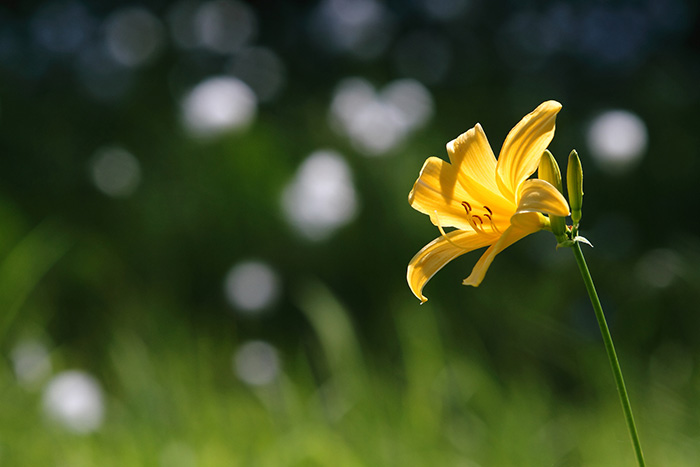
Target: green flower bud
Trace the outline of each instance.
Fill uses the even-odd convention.
[[[574,149],[569,156],[567,171],[567,185],[569,200],[571,211],[571,216],[574,226],[578,225],[582,216],[583,190],[583,173],[581,163],[577,153]]]
[[[538,178],[547,181],[556,188],[563,194],[562,176],[558,164],[550,151],[545,150],[541,157],[538,169]],[[550,215],[550,228],[555,235],[559,244],[567,239],[566,234],[566,221],[564,217]]]
[[[552,154],[549,150],[545,150],[540,160],[538,171],[538,178],[547,181],[559,190],[563,194],[562,176],[557,162]]]

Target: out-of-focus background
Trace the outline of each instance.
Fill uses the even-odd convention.
[[[215,0],[96,2],[61,0],[46,2],[8,1],[0,9],[0,465],[310,466],[315,465],[559,465],[633,465],[634,458],[597,326],[572,254],[546,233],[535,234],[500,254],[479,289],[460,286],[480,254],[470,253],[448,265],[425,288],[429,301],[421,307],[404,282],[409,258],[439,233],[426,217],[408,207],[407,196],[427,156],[445,157],[445,144],[480,121],[496,153],[510,128],[543,101],[554,98],[563,104],[551,149],[564,168],[569,150],[578,149],[586,177],[582,232],[596,247],[585,251],[613,332],[650,465],[694,466],[700,456],[700,244],[698,214],[700,126],[700,41],[697,3],[683,0],[540,2],[323,0],[314,2]]]

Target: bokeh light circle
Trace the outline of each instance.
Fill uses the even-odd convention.
[[[253,313],[259,312],[269,307],[278,296],[280,283],[278,276],[270,266],[262,261],[251,260],[238,263],[233,266],[227,274],[224,283],[225,296],[231,305],[242,312]]]
[[[369,82],[361,78],[355,77],[342,80],[335,89],[330,108],[329,123],[336,131],[348,137],[355,148],[361,153],[368,156],[382,156],[388,154],[406,140],[413,132],[426,125],[433,115],[434,105],[432,96],[425,86],[413,79],[402,79],[391,82],[378,92]]]
[[[256,386],[262,386],[272,383],[278,376],[280,369],[280,364],[277,350],[269,343],[259,340],[255,340],[244,343],[235,353],[233,357],[233,363],[234,371],[238,378],[249,385]]]
[[[95,378],[85,372],[77,370],[69,370],[57,374],[48,384],[43,395],[43,405],[45,413],[53,420],[70,431],[85,434],[96,430],[101,426],[104,416],[104,399],[101,386]]]
[[[110,146],[98,149],[90,161],[90,173],[92,182],[100,191],[109,196],[114,197],[126,197],[132,194],[136,190],[140,183],[141,179],[141,170],[139,162],[133,155],[121,147],[115,146]]]
[[[341,155],[333,150],[320,150],[311,154],[300,166],[295,176],[284,189],[281,200],[284,213],[289,223],[301,234],[311,240],[323,240],[330,236],[335,230],[351,221],[357,212],[358,202],[350,168]]]
[[[612,110],[603,113],[593,119],[588,129],[587,136],[587,143],[592,156],[601,168],[612,173],[625,172],[633,168],[640,161],[646,150],[648,142],[648,135],[646,126],[641,118],[634,113],[624,110]]]
[[[240,131],[246,129],[254,120],[257,110],[257,99],[250,87],[237,78],[221,76],[206,79],[193,88],[185,97],[182,102],[182,116],[185,127],[193,135],[199,137],[208,137],[235,130]]]
[[[163,45],[164,32],[160,20],[144,8],[132,7],[114,12],[106,21],[105,27],[106,43],[108,50],[116,62],[127,67],[136,67],[145,64],[155,57]]]
[[[35,339],[26,339],[19,342],[11,351],[11,359],[16,377],[19,383],[26,387],[33,387],[47,378],[51,374],[52,368],[52,364],[49,352],[45,345],[41,342]]]

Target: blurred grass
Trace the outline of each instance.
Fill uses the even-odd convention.
[[[19,310],[29,295],[44,275],[68,250],[73,243],[69,235],[63,231],[55,222],[48,220],[41,223],[21,239],[0,262],[0,310],[4,310],[0,318],[0,343],[4,339]]]
[[[0,344],[6,358],[0,362],[0,465],[311,466],[315,465],[622,466],[635,464],[610,372],[574,262],[544,234],[531,236],[497,259],[479,291],[458,286],[478,254],[459,259],[430,281],[430,303],[419,308],[405,285],[405,264],[437,231],[405,199],[426,156],[445,157],[444,143],[481,121],[496,151],[516,120],[547,98],[564,103],[551,149],[562,161],[573,147],[580,151],[586,175],[584,233],[596,246],[588,258],[618,347],[649,465],[695,466],[700,455],[699,359],[700,245],[694,212],[698,173],[698,8],[683,2],[585,2],[573,6],[573,16],[561,23],[562,3],[488,8],[484,2],[468,2],[468,13],[440,23],[426,15],[421,2],[387,3],[396,22],[395,46],[414,31],[438,31],[451,51],[451,67],[442,83],[425,84],[436,104],[432,122],[383,158],[364,158],[328,124],[328,111],[338,82],[357,75],[379,88],[406,76],[394,63],[393,46],[374,61],[325,52],[305,33],[313,6],[282,2],[256,10],[262,30],[253,45],[271,49],[285,63],[287,87],[276,101],[261,104],[253,127],[206,141],[191,140],[178,119],[184,88],[229,71],[231,58],[200,50],[182,50],[169,40],[163,55],[145,67],[129,71],[132,87],[120,98],[106,103],[88,93],[75,66],[82,54],[48,54],[34,43],[39,6],[21,3],[1,7],[0,100]],[[305,242],[285,223],[279,195],[304,159],[319,147],[340,150],[351,169],[361,208],[357,218],[324,243]],[[78,367],[99,379],[106,393],[106,419],[99,431],[82,437],[65,430],[43,416],[41,391],[47,380],[25,387],[12,369],[12,350],[28,336],[48,345],[54,374]],[[629,110],[644,120],[650,141],[639,167],[626,174],[611,175],[595,165],[585,140],[591,119],[608,108]],[[230,266],[252,256],[268,262],[282,280],[279,302],[260,316],[231,315],[220,286]],[[142,166],[143,183],[130,199],[113,199],[96,190],[86,172],[95,151],[114,143],[133,153]],[[231,358],[250,339],[264,339],[278,347],[283,371],[273,383],[256,388],[236,379]],[[599,39],[624,38],[639,46],[632,62],[604,62],[604,55],[585,53],[586,31]],[[95,35],[120,5],[86,6]],[[551,23],[572,37],[548,51],[531,45],[552,40]],[[660,287],[638,270],[660,268],[671,281]],[[170,8],[161,2],[139,2],[165,22]],[[643,18],[613,29],[595,18],[628,18]],[[510,34],[532,21],[524,42]],[[90,35],[85,45],[104,46],[103,38]],[[661,250],[671,262],[648,261]]]
[[[282,372],[268,386],[249,386],[236,379],[230,360],[239,342],[211,339],[175,323],[164,333],[150,334],[153,317],[137,329],[126,325],[113,330],[109,343],[109,364],[98,374],[106,390],[106,422],[97,432],[80,437],[43,418],[40,392],[19,387],[6,360],[0,367],[0,463],[4,465],[39,465],[298,466],[439,465],[456,466],[633,466],[634,460],[603,349],[594,341],[572,356],[585,382],[585,396],[562,397],[537,371],[537,365],[501,376],[475,355],[464,354],[465,345],[448,340],[438,318],[439,309],[405,303],[387,311],[394,319],[398,350],[391,365],[380,364],[381,356],[364,353],[348,311],[322,283],[309,281],[300,286],[296,300],[312,328],[312,341],[283,357]],[[667,368],[662,379],[652,378],[644,370],[627,365],[629,384],[649,465],[693,466],[700,457],[700,411],[694,394],[700,383],[695,373],[690,381],[674,378],[674,368]],[[61,369],[61,347],[52,351],[53,363]],[[671,348],[666,356],[676,362]]]

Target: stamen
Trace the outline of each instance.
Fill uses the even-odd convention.
[[[491,229],[499,233],[501,233],[500,231],[495,224],[490,214],[484,214],[484,218],[485,216],[490,222]]]
[[[449,238],[442,227],[440,223],[439,217],[436,209],[435,212],[435,217],[437,224],[437,226],[439,230],[442,237],[449,243],[457,248],[469,251],[472,249],[458,245]]]
[[[462,201],[461,205],[465,208],[467,219],[470,224],[477,233],[484,233],[483,228],[483,222],[479,216],[471,214],[472,208],[469,202],[465,201]],[[479,221],[479,225],[477,225],[473,218],[476,217]]]
[[[469,220],[472,226],[477,233],[485,233],[482,219],[477,215],[469,215]],[[478,225],[476,221],[476,220],[478,220]]]
[[[467,218],[470,224],[474,229],[478,233],[485,233],[484,227],[484,222],[482,219],[482,217],[476,214],[472,214],[472,208],[471,204],[467,201],[462,201],[461,203],[465,210]],[[493,220],[493,213],[492,209],[485,205],[483,207],[489,214],[483,214],[483,217],[487,218],[492,231],[500,234],[502,233]],[[477,221],[478,219],[478,225],[476,221]]]

